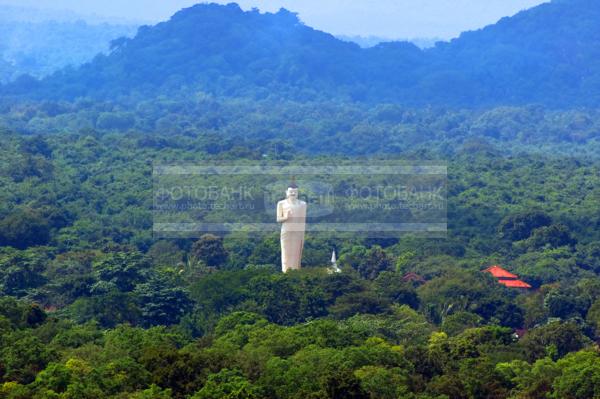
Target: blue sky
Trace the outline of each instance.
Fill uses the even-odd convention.
[[[377,36],[389,38],[406,38],[433,37],[445,39],[457,36],[462,31],[476,29],[495,22],[502,17],[512,15],[521,10],[547,1],[541,0],[259,0],[239,0],[238,3],[245,9],[256,7],[264,11],[274,11],[282,7],[298,13],[301,19],[308,25],[330,33],[344,35]],[[40,8],[69,10],[82,14],[105,16],[137,21],[154,22],[166,19],[180,8],[191,6],[199,1],[189,0],[0,0],[0,4],[5,4]],[[231,0],[216,0],[215,2],[226,4]]]

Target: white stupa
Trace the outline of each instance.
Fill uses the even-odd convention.
[[[337,260],[335,250],[332,251],[331,264],[330,273],[340,273],[341,271],[337,264]]]

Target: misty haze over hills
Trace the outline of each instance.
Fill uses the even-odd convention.
[[[0,4],[0,21],[5,22],[28,22],[35,23],[52,21],[59,22],[67,22],[84,21],[91,25],[103,24],[137,26],[150,22],[145,20],[122,17],[107,16],[95,14],[82,14],[66,9],[52,9],[39,7],[23,6],[19,6],[4,4]]]
[[[136,24],[116,24],[114,19],[110,20],[95,16],[84,16],[68,11],[57,11],[0,5],[0,75],[0,83],[8,82],[23,74],[28,74],[35,77],[43,77],[69,65],[77,66],[89,61],[99,53],[108,53],[110,41],[123,36],[132,37],[138,28]]]
[[[91,60],[96,54],[109,52],[109,42],[121,36],[130,37],[134,35],[138,27],[149,22],[131,20],[126,18],[107,17],[94,14],[81,14],[68,10],[58,10],[6,5],[0,5],[0,34],[4,42],[0,46],[0,83],[8,83],[24,73],[40,78],[67,66],[78,66]],[[409,41],[421,48],[430,48],[441,38],[394,39],[374,36],[341,36],[341,40],[357,43],[364,48],[372,47],[382,42],[401,41]]]

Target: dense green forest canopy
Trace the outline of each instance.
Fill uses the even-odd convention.
[[[45,135],[88,131],[92,136],[107,133],[126,133],[132,137],[139,137],[143,145],[160,149],[184,147],[191,138],[201,138],[206,152],[217,154],[239,144],[240,156],[257,159],[274,156],[282,158],[298,153],[307,155],[324,154],[340,154],[356,156],[412,154],[417,159],[419,150],[434,150],[445,156],[472,151],[488,151],[495,154],[548,153],[596,158],[600,152],[600,118],[597,110],[551,110],[541,106],[511,107],[504,106],[480,110],[443,108],[411,108],[389,103],[374,106],[330,101],[309,103],[289,101],[233,99],[219,98],[199,91],[193,96],[167,96],[122,104],[112,101],[96,101],[90,98],[81,98],[74,102],[58,101],[24,101],[0,100],[0,125],[27,135]]]
[[[152,163],[209,163],[263,159],[299,164],[315,158],[308,147],[296,153],[296,144],[250,138],[220,139],[207,132],[114,132],[83,129],[76,133],[60,131],[45,135],[28,135],[4,130],[1,144],[0,277],[1,394],[8,398],[228,398],[378,397],[451,398],[510,397],[547,394],[556,397],[592,397],[598,393],[599,355],[592,342],[600,337],[600,210],[598,206],[600,165],[597,159],[544,153],[496,153],[491,145],[468,145],[449,154],[430,148],[404,151],[403,158],[448,160],[448,237],[435,239],[405,235],[383,240],[354,236],[308,235],[302,271],[282,275],[279,271],[279,243],[277,234],[204,235],[198,239],[159,239],[152,236]],[[499,262],[535,287],[530,293],[507,289],[480,270]],[[332,247],[338,250],[342,274],[325,273]],[[316,157],[328,163],[349,159],[340,148]],[[405,281],[404,274],[416,272],[424,281]],[[369,153],[369,159],[393,156]]]
[[[105,99],[179,93],[191,94],[202,91],[222,96],[260,98],[271,97],[310,101],[330,98],[373,103],[392,101],[405,105],[484,106],[538,103],[554,107],[595,106],[599,104],[600,71],[597,66],[600,31],[597,21],[600,17],[600,4],[593,0],[556,0],[521,12],[482,29],[465,33],[450,42],[440,42],[433,48],[422,50],[409,42],[392,42],[365,49],[304,25],[293,13],[283,9],[276,13],[261,14],[256,10],[244,12],[236,5],[201,4],[179,11],[169,21],[142,27],[134,38],[113,41],[111,55],[101,55],[82,67],[62,71],[41,81],[23,78],[1,89],[1,93],[27,97],[72,99],[83,96]]]

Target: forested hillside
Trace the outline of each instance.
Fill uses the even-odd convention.
[[[218,152],[241,140],[256,143],[251,146],[252,157],[259,159],[264,155],[292,156],[292,152],[308,155],[323,154],[341,154],[359,156],[369,156],[374,154],[402,156],[423,149],[435,149],[446,156],[473,150],[485,150],[498,154],[512,154],[537,152],[597,158],[600,153],[600,123],[598,110],[552,110],[539,106],[513,107],[497,107],[479,110],[432,108],[410,108],[391,103],[372,106],[332,101],[320,102],[302,102],[267,100],[259,101],[219,98],[200,92],[193,96],[177,95],[122,104],[111,101],[97,101],[82,98],[74,102],[58,101],[16,101],[0,98],[0,124],[20,133],[40,135],[74,132],[150,134],[158,133],[162,138],[155,146],[176,145],[177,137],[193,136],[205,139],[208,152]],[[239,149],[243,155],[248,149]]]
[[[478,31],[467,32],[449,43],[440,43],[425,51],[408,42],[392,42],[365,49],[304,25],[295,14],[285,10],[272,14],[255,11],[244,12],[236,5],[200,4],[178,12],[169,21],[142,28],[134,39],[117,41],[110,56],[102,56],[79,69],[66,71],[39,82],[24,80],[3,88],[2,92],[41,98],[72,99],[79,96],[110,99],[182,92],[187,94],[202,91],[222,96],[259,98],[274,97],[308,101],[331,98],[372,103],[390,101],[405,105],[434,105],[474,107],[536,103],[557,107],[594,106],[599,104],[600,71],[596,61],[600,51],[600,29],[596,23],[600,16],[600,3],[592,0],[552,1],[519,13]]]

